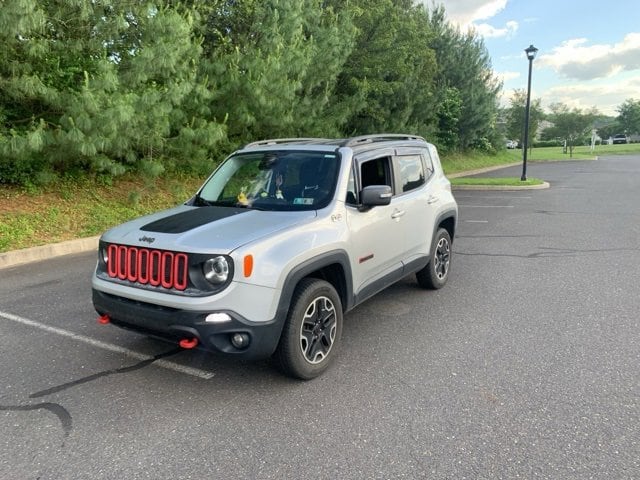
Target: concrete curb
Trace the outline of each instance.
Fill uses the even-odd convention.
[[[452,185],[452,189],[455,190],[502,191],[513,191],[537,189],[545,189],[550,187],[549,182],[544,182],[543,184],[537,185],[508,186],[498,185]],[[467,171],[447,175],[448,178],[455,178],[471,176],[497,170],[510,167],[521,165],[523,162],[516,162],[512,163]]]
[[[536,185],[510,186],[496,185],[453,185],[452,188],[454,191],[459,190],[477,190],[484,191],[482,190],[503,191],[512,191],[529,190],[546,189],[550,187],[550,185],[547,181],[542,184]]]
[[[46,245],[2,253],[0,253],[0,269],[21,265],[60,256],[84,252],[88,251],[97,250],[98,244],[99,236],[95,236]]]

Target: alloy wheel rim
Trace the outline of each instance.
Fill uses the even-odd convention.
[[[311,364],[319,364],[327,357],[333,346],[337,329],[337,321],[335,307],[333,303],[329,298],[322,296],[315,299],[310,303],[305,312],[302,322],[300,332],[300,344],[301,350],[306,361]]]
[[[450,244],[446,238],[441,238],[438,243],[435,250],[434,257],[434,268],[436,276],[439,280],[443,280],[446,276],[448,272],[449,268],[450,260]]]

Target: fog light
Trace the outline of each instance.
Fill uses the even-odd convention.
[[[250,339],[248,334],[244,333],[236,333],[231,336],[231,342],[234,347],[238,349],[242,349],[246,348],[249,344]]]
[[[231,321],[231,317],[228,314],[224,313],[211,313],[205,318],[205,322],[208,323],[223,323]]]

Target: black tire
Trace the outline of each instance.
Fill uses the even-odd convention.
[[[294,292],[290,308],[280,341],[275,353],[274,357],[280,369],[286,374],[295,378],[306,380],[316,377],[326,370],[337,353],[342,333],[343,319],[342,307],[340,298],[333,286],[325,281],[312,278],[305,278],[299,283]]]
[[[432,244],[429,263],[421,270],[416,273],[417,282],[422,288],[433,289],[437,289],[441,288],[446,284],[449,274],[451,264],[452,246],[450,235],[446,229],[441,228],[437,231]]]

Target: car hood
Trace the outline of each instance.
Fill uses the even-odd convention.
[[[102,236],[102,240],[106,242],[148,247],[177,251],[209,253],[228,253],[243,245],[305,221],[316,216],[316,211],[285,212],[253,210],[244,208],[224,207],[194,207],[184,205],[133,220],[111,229]]]

